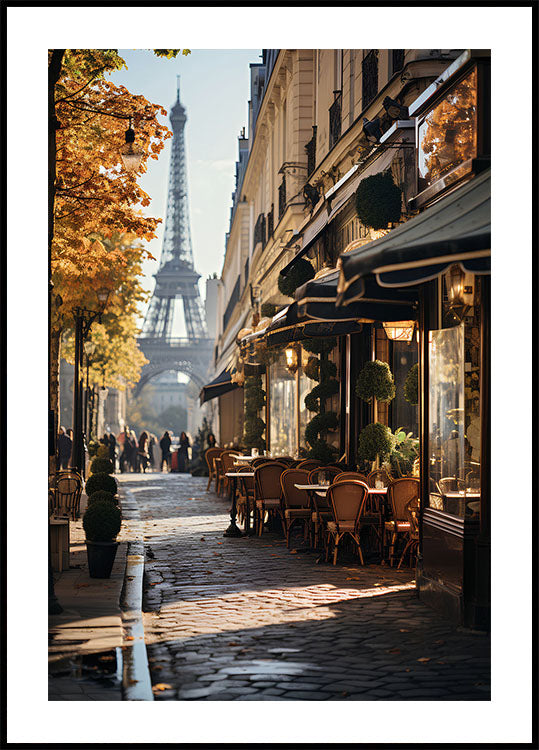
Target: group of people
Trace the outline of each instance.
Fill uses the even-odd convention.
[[[167,430],[158,441],[155,435],[143,430],[138,439],[135,432],[126,425],[124,429],[117,437],[112,433],[105,433],[99,440],[100,444],[106,446],[108,450],[108,455],[116,471],[118,461],[120,473],[156,471],[159,464],[159,471],[168,471],[187,472],[189,468],[189,450],[191,445],[189,437],[185,431],[181,432],[178,445],[173,451],[172,446],[172,437]],[[57,439],[57,470],[66,469],[71,465],[71,460],[73,444],[73,430],[60,427]],[[207,437],[209,447],[214,447],[216,443],[215,436],[211,433]]]

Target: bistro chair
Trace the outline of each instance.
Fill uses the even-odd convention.
[[[309,471],[319,466],[321,466],[322,462],[318,460],[314,459],[305,459],[300,462],[295,468],[301,469]]]
[[[237,467],[234,466],[236,456],[240,455],[237,450],[226,450],[219,456],[220,460],[220,490],[225,489],[229,486],[229,481],[225,474],[228,472],[235,471]]]
[[[368,485],[367,478],[365,475],[359,472],[351,471],[340,472],[335,478],[339,481],[347,479],[354,479],[363,482]]]
[[[325,523],[332,518],[332,514],[330,506],[328,503],[328,498],[316,494],[316,491],[311,491],[312,508],[311,521],[313,525],[314,544],[318,546],[323,539],[323,532]],[[319,474],[326,470],[325,466],[324,469],[314,468],[309,472],[308,484],[319,484]],[[334,477],[331,481],[335,481]]]
[[[262,536],[266,513],[269,521],[272,517],[276,516],[280,519],[284,534],[286,529],[282,512],[280,476],[287,468],[286,466],[277,462],[268,462],[255,468],[254,472],[255,498],[255,528],[258,535]]]
[[[256,467],[265,463],[271,462],[273,460],[266,457],[259,457],[250,462],[250,466],[253,468],[257,468]]]
[[[411,525],[406,510],[407,503],[418,502],[419,494],[419,479],[413,478],[400,478],[392,481],[388,488],[388,500],[392,513],[393,518],[385,523],[385,532],[390,535],[389,557],[391,566],[394,564],[398,539],[399,535],[410,533]]]
[[[290,535],[293,525],[298,521],[303,524],[304,536],[304,542],[310,536],[311,518],[312,513],[309,495],[306,490],[297,489],[294,484],[308,484],[308,472],[304,470],[293,468],[289,468],[282,473],[280,479],[282,494],[284,514],[283,513],[287,544],[290,548]]]
[[[370,472],[367,476],[367,482],[368,486],[372,488],[376,488],[376,484],[381,482],[383,487],[388,487],[392,480],[391,475],[384,469],[377,469]]]
[[[254,477],[250,476],[240,477],[239,492],[237,507],[238,517],[240,522],[244,522],[247,516],[248,508],[253,509],[254,507]],[[241,466],[236,468],[238,473],[252,473],[252,467],[248,466]]]
[[[368,485],[356,480],[345,480],[341,482],[337,481],[328,488],[328,496],[332,517],[326,524],[326,560],[328,562],[330,542],[333,541],[333,565],[336,565],[338,553],[339,544],[343,537],[348,534],[356,544],[361,564],[365,565],[360,540],[360,533],[362,525],[361,518],[368,493]]]
[[[69,469],[57,473],[55,477],[52,489],[54,494],[54,498],[52,511],[52,515],[56,517],[70,517],[73,521],[77,519],[80,513],[80,502],[83,486],[82,476],[75,469]],[[51,503],[52,499],[51,497],[48,502]]]
[[[410,524],[410,529],[408,532],[408,538],[400,559],[397,569],[401,567],[405,555],[409,550],[410,556],[410,568],[412,564],[412,555],[415,553],[417,560],[417,552],[419,544],[419,524],[418,520],[419,506],[419,498],[414,498],[407,503],[405,507],[405,513]]]
[[[465,491],[466,487],[466,481],[462,479],[455,477],[444,477],[439,479],[437,483],[440,494],[444,495],[448,493],[453,492]]]
[[[212,480],[216,479],[216,469],[214,463],[214,458],[220,455],[223,449],[216,447],[208,448],[205,453],[205,460],[208,466],[209,474],[208,482],[206,491],[208,491],[210,488]]]
[[[334,466],[320,466],[314,468],[309,471],[309,484],[319,484],[323,481],[328,479],[331,484],[335,479],[335,477],[342,473],[340,469]]]
[[[280,456],[275,458],[271,460],[274,460],[283,463],[290,467],[291,466],[295,463],[295,459],[289,456]]]

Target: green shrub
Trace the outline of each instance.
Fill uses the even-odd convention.
[[[121,528],[121,511],[115,504],[107,500],[100,500],[94,502],[88,506],[83,518],[83,526],[87,540],[96,542],[105,541],[114,541]]]
[[[364,401],[371,401],[373,397],[382,402],[390,402],[395,396],[395,385],[391,371],[387,363],[379,360],[366,362],[359,375],[356,382],[356,395]]]
[[[108,491],[104,490],[97,490],[88,496],[88,504],[91,504],[97,501],[105,501],[112,502],[117,504],[117,500],[114,494]]]
[[[328,430],[335,430],[338,426],[338,422],[337,415],[333,412],[326,412],[324,413],[316,414],[307,425],[305,431],[305,438],[311,447],[314,447],[319,441],[319,434]]]
[[[402,194],[401,190],[394,182],[390,172],[383,173],[381,172],[364,179],[360,182],[356,194],[356,210],[361,223],[374,229],[385,229],[390,222],[398,222],[401,216]]]
[[[100,473],[113,474],[114,472],[114,467],[112,461],[108,458],[98,458],[93,459],[91,464],[90,469],[91,474],[96,474]]]
[[[303,348],[310,353],[317,354],[328,353],[334,349],[337,344],[337,340],[336,337],[318,337],[316,338],[305,339],[302,343]]]
[[[116,479],[108,473],[95,473],[90,476],[86,482],[85,489],[86,493],[89,497],[97,491],[104,490],[114,495],[118,492],[118,487]]]
[[[277,306],[268,302],[266,302],[261,305],[260,314],[262,318],[266,317],[271,318],[276,314]]]
[[[293,297],[297,288],[302,285],[315,276],[315,272],[314,268],[310,262],[304,258],[300,258],[289,270],[285,276],[279,274],[278,279],[278,288],[281,293],[286,296]]]
[[[99,458],[104,459],[108,458],[109,454],[109,450],[108,446],[102,444],[98,444],[97,448],[96,455]]]
[[[358,458],[367,461],[375,461],[378,455],[382,459],[389,455],[394,445],[393,435],[387,426],[380,423],[372,423],[363,428],[359,436],[358,445]]]
[[[407,401],[412,404],[417,404],[419,399],[419,364],[414,364],[410,369],[404,383],[404,396]]]

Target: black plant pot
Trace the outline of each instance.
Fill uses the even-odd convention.
[[[90,577],[95,578],[109,578],[112,570],[119,542],[114,541],[102,542],[94,542],[86,540],[88,564]]]

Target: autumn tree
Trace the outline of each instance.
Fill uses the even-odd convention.
[[[134,239],[151,240],[161,219],[143,216],[139,207],[149,206],[150,198],[137,184],[137,174],[146,172],[148,158],[156,159],[171,131],[157,120],[158,115],[166,115],[165,109],[111,82],[106,76],[126,65],[116,50],[49,50],[49,244],[51,268],[50,357],[50,408],[58,413],[60,341],[65,333],[68,350],[74,307],[95,308],[95,293],[101,284],[111,291],[111,305],[96,336],[102,338],[101,351],[104,358],[107,345],[110,352],[124,352],[124,364],[130,359],[135,366],[127,380],[136,377],[136,367],[142,364],[141,353],[135,354],[135,310],[142,290],[135,285],[144,257],[153,257]],[[120,152],[130,117],[136,133],[136,145],[142,153],[142,163],[136,173],[126,172],[120,164]],[[122,369],[121,357],[112,358],[109,378],[114,378],[113,368]],[[173,58],[180,50],[156,50],[156,55]],[[120,341],[125,344],[124,348],[114,348]]]

